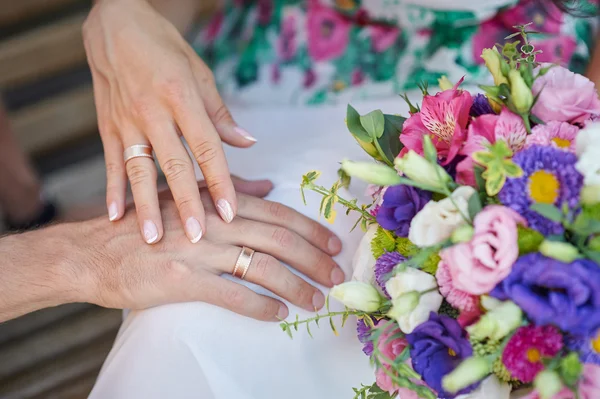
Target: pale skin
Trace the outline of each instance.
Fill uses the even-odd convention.
[[[231,272],[243,245],[256,250],[246,279],[307,310],[320,309],[324,304],[324,295],[317,289],[284,267],[281,262],[288,264],[320,284],[330,287],[343,281],[344,274],[332,258],[341,250],[341,241],[323,226],[282,205],[237,192],[239,200],[238,217],[230,223],[224,222],[210,203],[208,190],[201,188],[198,192],[200,197],[207,202],[206,212],[208,229],[205,238],[196,244],[191,244],[179,226],[176,206],[168,192],[162,194],[161,209],[164,220],[164,236],[160,243],[152,246],[143,245],[140,241],[135,214],[129,211],[119,223],[111,223],[103,217],[84,222],[55,225],[44,229],[0,238],[0,251],[3,255],[0,271],[0,322],[43,308],[76,302],[87,302],[110,308],[142,309],[172,302],[203,301],[261,321],[278,321],[289,314],[287,306],[279,300],[257,294],[242,285],[220,277]],[[271,188],[269,183],[246,184],[244,189],[264,196]]]

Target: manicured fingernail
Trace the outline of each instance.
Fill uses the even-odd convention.
[[[334,285],[338,285],[343,283],[345,279],[345,276],[343,272],[340,268],[337,267],[332,270],[331,275],[331,280]]]
[[[144,237],[147,243],[151,244],[157,241],[158,237],[158,231],[156,225],[151,221],[147,220],[145,221],[144,222],[143,229]]]
[[[325,301],[325,297],[324,296],[320,291],[316,291],[313,296],[312,301],[312,302],[314,309],[321,309],[324,305]]]
[[[287,308],[285,306],[281,305],[279,308],[277,315],[277,317],[279,320],[283,320],[287,317],[289,313]]]
[[[110,221],[114,221],[117,219],[118,215],[118,207],[116,202],[112,202],[109,206],[108,208],[109,218]]]
[[[342,244],[339,238],[335,236],[331,236],[328,242],[328,248],[331,253],[336,253],[340,252],[342,248]]]
[[[230,204],[227,200],[223,199],[219,199],[216,204],[218,212],[223,220],[228,223],[232,221],[234,217],[233,210]]]
[[[189,217],[186,222],[186,229],[188,237],[192,243],[197,243],[201,238],[203,233],[202,230],[201,226],[197,219],[193,217]]]
[[[256,141],[258,140],[245,130],[240,127],[234,127],[234,131],[243,137],[247,140],[254,142],[258,142]]]

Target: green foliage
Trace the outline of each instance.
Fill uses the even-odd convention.
[[[459,315],[460,311],[451,305],[444,299],[439,310],[438,311],[439,314],[444,315],[457,319]]]
[[[513,383],[518,381],[516,378],[512,377],[511,373],[506,367],[503,362],[500,355],[494,362],[492,366],[492,370],[493,374],[497,376],[500,381],[507,383]]]
[[[587,218],[600,221],[600,203],[595,203],[597,204],[589,205],[584,205],[582,209],[582,212]]]
[[[371,242],[371,246],[372,254],[376,260],[386,252],[391,252],[395,250],[396,246],[395,235],[391,232],[379,227],[378,228],[374,238]]]
[[[434,276],[438,268],[439,263],[441,259],[439,255],[439,252],[434,252],[426,258],[421,267],[421,270]]]
[[[402,237],[398,237],[396,240],[396,251],[405,257],[408,258],[414,257],[419,251],[419,248],[411,242],[408,238]]]
[[[474,356],[484,357],[490,355],[496,354],[500,348],[501,342],[493,340],[486,339],[482,341],[483,340],[478,340],[474,338],[470,338],[470,342],[473,349]]]
[[[384,391],[375,383],[369,386],[363,385],[359,388],[353,388],[355,395],[353,399],[391,399],[396,396],[391,396],[388,392]]]
[[[488,146],[488,151],[483,151],[475,152],[472,156],[475,162],[481,165],[485,170],[481,176],[486,181],[485,185],[486,191],[489,196],[494,196],[499,193],[508,177],[519,177],[523,175],[523,171],[518,165],[513,162],[511,158],[513,154],[507,143],[503,140],[499,140]]]
[[[583,370],[583,366],[579,358],[578,354],[574,352],[571,352],[560,360],[559,368],[559,372],[563,381],[570,387],[574,387],[580,378],[581,374]]]
[[[535,203],[530,206],[530,209],[552,221],[560,223],[563,219],[563,213],[557,208],[554,205],[542,203]]]
[[[536,230],[531,229],[518,225],[517,229],[518,231],[518,240],[519,254],[524,255],[530,253],[537,252],[540,245],[544,241],[544,236]]]

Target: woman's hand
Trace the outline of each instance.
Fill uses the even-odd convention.
[[[137,212],[139,227],[146,242],[155,243],[161,240],[164,231],[157,194],[155,165],[150,158],[133,158],[124,165],[123,154],[125,148],[139,144],[151,145],[165,174],[188,239],[196,243],[206,231],[205,212],[198,192],[192,163],[180,139],[180,134],[185,137],[205,177],[212,199],[222,219],[230,223],[237,212],[238,205],[220,140],[239,147],[248,147],[256,141],[251,136],[236,125],[217,92],[211,72],[185,41],[177,30],[144,0],[100,0],[95,5],[83,27],[84,41],[89,64],[92,72],[99,127],[104,147],[107,171],[107,204],[110,220],[119,220],[125,212],[125,196],[128,176],[131,185]]]
[[[238,217],[230,224],[222,222],[213,206],[206,206],[208,231],[204,239],[193,246],[180,230],[175,205],[171,201],[161,202],[165,232],[162,242],[152,246],[144,246],[137,233],[135,215],[126,214],[122,221],[111,225],[103,218],[80,224],[73,231],[73,239],[82,243],[80,251],[73,251],[75,259],[70,261],[74,270],[85,270],[84,277],[79,277],[80,294],[72,300],[91,302],[107,307],[140,309],[171,302],[204,301],[260,320],[275,321],[288,315],[286,305],[275,299],[257,294],[242,285],[221,277],[222,274],[231,274],[243,246],[256,250],[245,279],[260,285],[279,296],[307,310],[321,309],[325,299],[322,293],[283,266],[281,262],[288,264],[318,283],[330,287],[343,281],[344,274],[331,257],[341,251],[341,242],[334,234],[316,222],[283,205],[238,193],[239,205]],[[200,189],[203,199],[209,199],[207,189]],[[67,275],[81,275],[81,272],[66,272]]]

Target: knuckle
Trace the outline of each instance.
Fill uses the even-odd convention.
[[[215,80],[214,75],[210,69],[206,68],[203,72],[202,76],[199,80],[201,85],[215,85]]]
[[[212,117],[215,123],[219,123],[224,121],[228,121],[232,119],[232,117],[229,110],[228,109],[225,105],[221,103],[221,104],[213,114]]]
[[[266,208],[267,206],[266,212],[274,218],[282,222],[285,222],[289,220],[290,214],[289,209],[283,205],[279,203],[275,202],[267,201]]]
[[[276,307],[270,304],[266,304],[262,306],[261,305],[260,313],[259,317],[263,320],[268,320],[272,318],[276,313]]]
[[[128,167],[128,176],[132,187],[135,187],[141,184],[147,183],[153,179],[153,174],[152,170],[144,166],[145,165],[129,162]]]
[[[263,281],[269,274],[269,270],[274,266],[275,259],[268,255],[264,255],[260,254],[261,255],[256,257],[256,263],[254,266],[254,272],[256,276],[257,280]]]
[[[299,284],[297,284],[297,287],[292,291],[297,299],[299,303],[311,303],[312,301],[312,295],[313,290],[307,284],[303,283]]]
[[[210,164],[217,158],[218,154],[218,147],[215,143],[208,141],[204,141],[200,143],[193,146],[192,151],[193,154],[200,166]]]
[[[163,275],[171,282],[176,284],[187,281],[190,274],[190,270],[185,263],[178,260],[171,259],[167,261],[164,265]]]
[[[224,299],[226,304],[233,309],[239,309],[243,308],[245,302],[244,297],[240,289],[230,289],[224,292],[224,296],[225,295]]]
[[[182,210],[191,208],[194,202],[194,198],[193,197],[188,195],[186,195],[175,198],[175,202],[178,209]]]
[[[173,104],[179,104],[184,102],[186,97],[186,86],[182,80],[177,77],[165,79],[161,86],[161,90],[163,94],[168,101]]]
[[[115,176],[122,175],[123,171],[124,171],[122,163],[115,162],[111,161],[107,161],[106,164],[106,169],[107,175],[109,178]]]
[[[290,249],[294,245],[295,239],[293,234],[288,230],[284,228],[279,227],[274,230],[272,234],[272,238],[277,245],[283,249]]]
[[[317,223],[311,221],[311,230],[309,234],[312,242],[320,243],[324,242],[327,243],[328,237],[329,235],[324,227]]]
[[[132,111],[137,118],[144,121],[151,120],[153,117],[153,107],[151,101],[144,97],[140,97],[133,100],[132,105]]]
[[[191,166],[191,161],[175,157],[167,159],[161,166],[166,177],[168,181],[174,181],[179,179],[185,175],[190,169],[192,165]]]
[[[148,203],[144,203],[136,203],[136,210],[138,214],[143,215],[149,215],[153,214],[153,207]]]

